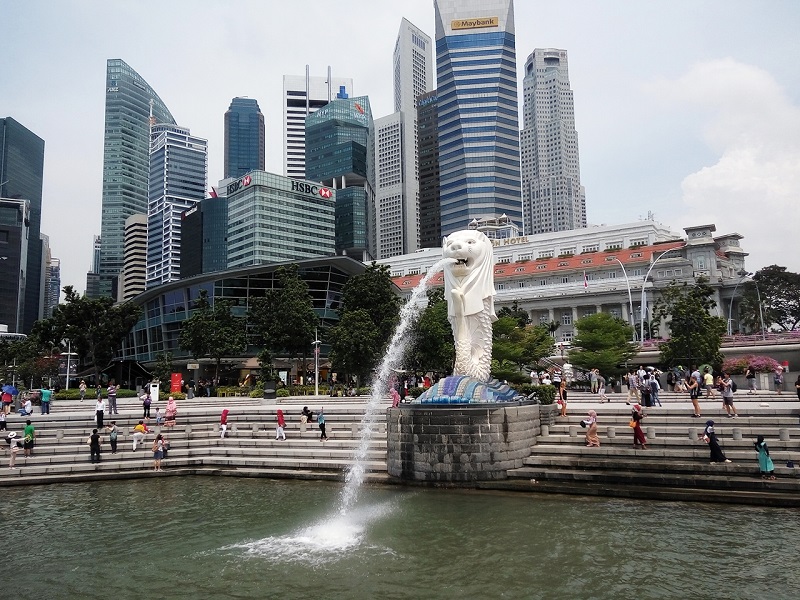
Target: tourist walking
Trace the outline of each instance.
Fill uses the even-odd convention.
[[[699,402],[699,396],[700,390],[699,383],[694,376],[691,376],[689,380],[688,389],[690,394],[690,398],[694,409],[693,417],[701,417],[701,412]]]
[[[151,405],[152,401],[149,389],[141,397],[143,409],[143,419],[149,419],[151,416]]]
[[[2,390],[2,413],[8,415],[11,411],[11,407],[13,403],[13,396],[10,392],[10,388]],[[4,388],[7,386],[3,386]]]
[[[723,372],[721,376],[721,390],[723,401],[723,406],[729,418],[735,418],[739,416],[734,405],[733,398],[733,383],[728,374]]]
[[[176,402],[173,396],[169,396],[167,406],[165,412],[165,426],[169,427],[173,427],[176,423],[177,412],[177,407]]]
[[[783,368],[780,366],[774,370],[773,380],[777,394],[782,394],[783,382]]]
[[[19,446],[15,436],[17,436],[16,432],[11,432],[7,435],[6,440],[10,446],[9,449],[10,453],[9,460],[9,469],[12,470],[16,469],[15,464],[16,458],[19,451]]]
[[[641,397],[641,404],[647,407],[651,407],[652,405],[650,381],[650,376],[647,372],[640,380],[640,384],[639,389]]]
[[[223,409],[221,414],[220,421],[220,438],[224,438],[226,434],[229,409]]]
[[[704,368],[703,380],[703,384],[705,388],[706,392],[706,399],[711,398],[716,395],[714,391],[714,379],[708,367]]]
[[[588,447],[599,447],[600,443],[598,434],[597,415],[596,410],[589,410],[588,414],[588,418],[584,420],[587,429],[585,437],[586,445]]]
[[[99,463],[101,459],[100,452],[100,435],[96,427],[92,432],[93,433],[89,436],[90,458],[90,463]]]
[[[710,452],[710,461],[712,465],[720,462],[730,463],[731,462],[724,454],[720,446],[715,432],[713,419],[706,422],[706,426],[703,432],[700,436],[709,446]]]
[[[23,431],[23,449],[25,458],[32,457],[32,451],[34,447],[36,434],[35,429],[30,420],[26,420],[26,425]]]
[[[120,385],[115,385],[115,381],[112,379],[107,389],[108,411],[108,415],[118,414],[117,403],[117,393],[120,388]]]
[[[79,385],[80,401],[83,402],[86,394],[87,388],[86,382],[82,379]]]
[[[161,464],[162,458],[163,460],[164,443],[162,434],[158,434],[155,439],[152,447],[154,463],[153,464],[153,471],[162,471]]]
[[[647,441],[645,436],[641,427],[641,422],[644,418],[643,408],[638,403],[633,405],[631,413],[631,420],[629,424],[633,429],[633,448],[636,449],[639,447],[644,450],[648,449],[646,445]]]
[[[277,414],[276,440],[281,439],[286,441],[285,428],[286,424],[282,409],[278,409]]]
[[[111,421],[109,426],[107,428],[109,431],[109,441],[111,448],[111,454],[117,454],[117,448],[119,431],[115,421]]]
[[[657,406],[662,407],[659,397],[659,392],[661,388],[656,374],[654,372],[650,378],[649,382],[650,386],[651,401],[653,406]]]
[[[589,374],[590,384],[590,390],[592,394],[598,393],[598,378],[597,369],[591,369]]]
[[[97,428],[102,428],[103,426],[104,413],[105,409],[105,403],[101,396],[96,402],[95,411],[95,419]]]
[[[606,381],[604,377],[598,373],[598,381],[600,400],[599,398],[600,403],[609,402],[610,404],[610,400],[606,394]]]
[[[96,386],[96,391],[95,389],[96,395],[96,400],[98,400],[102,399],[102,390],[103,390],[102,386],[98,383]]]
[[[158,407],[156,407],[155,413],[155,417],[156,425],[160,426],[163,422],[164,418]]]
[[[754,444],[755,449],[758,454],[758,461],[762,479],[766,479],[775,480],[774,471],[774,465],[769,455],[769,451],[765,439],[763,435],[759,435],[756,442]]]
[[[323,442],[327,440],[326,430],[326,426],[324,412],[324,407],[322,407],[319,412],[317,419],[317,421],[320,431],[320,441]]]
[[[7,430],[7,426],[6,415],[4,411],[0,410],[0,431],[5,431]]]
[[[748,366],[745,375],[746,380],[748,384],[748,395],[756,393],[756,374],[754,369],[752,366]]]
[[[41,414],[50,414],[50,403],[53,392],[49,389],[45,387],[40,389],[41,401]]]
[[[634,400],[638,403],[640,399],[639,388],[639,379],[632,369],[628,373],[626,379],[628,387],[628,392],[626,402],[626,404],[630,404],[631,400]]]
[[[567,417],[567,397],[568,395],[565,381],[561,381],[557,389],[558,397],[557,403],[559,407],[561,417]]]
[[[145,424],[143,420],[140,420],[133,430],[132,439],[132,448],[134,452],[136,451],[138,446],[144,439],[146,434],[149,430]]]

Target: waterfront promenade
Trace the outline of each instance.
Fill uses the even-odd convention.
[[[543,428],[522,468],[509,471],[507,480],[480,483],[475,487],[538,492],[621,496],[800,506],[800,467],[786,467],[788,461],[800,465],[800,407],[796,395],[761,392],[753,397],[740,390],[735,399],[740,418],[726,419],[719,398],[701,402],[703,418],[691,418],[691,405],[685,395],[662,393],[663,408],[648,408],[643,428],[648,437],[648,451],[631,448],[630,407],[625,405],[624,394],[610,394],[611,403],[600,404],[595,394],[571,393],[567,418],[548,416],[548,407],[542,407]],[[249,398],[200,398],[180,401],[176,427],[158,429],[151,418],[152,432],[134,453],[130,433],[142,414],[138,399],[120,399],[120,414],[114,417],[120,430],[119,453],[111,455],[107,434],[103,435],[103,461],[92,465],[86,440],[94,426],[94,401],[55,401],[50,415],[35,414],[31,419],[37,430],[37,443],[32,458],[24,459],[20,450],[15,471],[8,469],[8,445],[3,441],[0,456],[0,486],[196,474],[259,477],[342,480],[360,442],[367,398],[306,397],[281,398],[275,403]],[[390,403],[388,397],[379,410],[368,446],[365,480],[372,483],[399,483],[386,473],[386,410]],[[717,432],[731,464],[709,465],[708,447],[696,437],[708,419],[715,419]],[[760,480],[753,442],[758,434],[766,436],[778,478],[774,481]],[[580,422],[591,408],[598,412],[601,448],[585,448]],[[157,429],[168,436],[171,447],[163,472],[153,472],[151,446]],[[317,424],[301,425],[300,412],[305,405],[315,412],[325,406],[328,441],[320,442]],[[280,407],[287,419],[286,441],[275,440],[275,414]],[[228,436],[221,440],[218,423],[222,408],[230,409]],[[8,429],[21,435],[25,417],[9,416]]]

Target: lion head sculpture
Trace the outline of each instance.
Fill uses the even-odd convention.
[[[484,301],[488,299],[488,308],[491,321],[497,320],[494,309],[494,298],[495,292],[493,278],[494,259],[492,243],[486,235],[477,230],[463,230],[455,232],[444,239],[443,246],[443,257],[455,259],[456,263],[448,263],[444,268],[445,297],[450,299],[452,290],[459,289],[464,296],[464,315],[471,315],[485,311]],[[454,315],[452,303],[448,302],[448,317],[452,320]]]

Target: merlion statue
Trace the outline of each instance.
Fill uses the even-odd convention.
[[[443,245],[443,257],[454,259],[444,266],[445,297],[448,304],[448,319],[452,326],[455,342],[455,356],[454,375],[466,375],[487,383],[490,379],[492,340],[492,323],[497,320],[494,308],[493,247],[487,235],[475,230],[456,231],[445,239]]]

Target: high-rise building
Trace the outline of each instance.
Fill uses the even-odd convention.
[[[443,236],[462,229],[473,219],[499,218],[504,214],[518,225],[522,224],[514,14],[512,0],[435,0],[440,187],[441,225]]]
[[[118,296],[117,300],[121,302],[126,301],[145,291],[146,287],[147,263],[147,234],[148,218],[146,214],[134,214],[127,218],[125,222],[123,262],[123,268],[120,275]]]
[[[305,124],[306,118],[334,98],[343,85],[351,96],[353,92],[353,80],[349,78],[332,77],[330,66],[327,77],[310,76],[307,64],[305,76],[283,75],[283,99],[284,175],[292,178],[305,179]]]
[[[172,125],[159,124],[151,126],[150,177],[147,232],[147,288],[180,279],[181,214],[204,198],[207,180],[207,141],[191,135],[189,129]]]
[[[149,183],[150,123],[151,110],[155,122],[162,124],[175,124],[172,115],[156,93],[138,73],[120,59],[108,59],[107,65],[101,231],[101,245],[99,271],[99,295],[117,297],[118,277],[123,265],[124,243],[124,223],[131,214],[148,213]],[[87,277],[87,295],[89,290]]]
[[[535,49],[526,61],[523,85],[523,128],[521,132],[521,170],[525,231],[534,234],[569,230],[586,227],[585,189],[580,182],[578,139],[575,127],[573,93],[569,83],[567,51],[559,49]]]
[[[442,242],[439,191],[438,130],[438,110],[437,93],[435,90],[419,97],[417,104],[419,183],[419,204],[420,248],[440,248]]]
[[[30,202],[26,199],[13,199],[0,197],[0,239],[2,243],[2,255],[0,255],[0,276],[5,285],[0,286],[0,326],[7,325],[7,331],[13,333],[23,333],[23,316],[26,303],[25,297],[28,259],[30,219]]]
[[[306,171],[308,179],[336,189],[335,225],[336,235],[336,254],[345,254],[363,262],[373,259],[376,255],[375,222],[376,212],[375,207],[374,126],[368,97],[349,98],[342,89],[337,98],[306,119]]]
[[[333,255],[335,251],[335,235],[334,214],[339,195],[328,187],[308,181],[301,181],[261,171],[252,171],[243,177],[230,183],[226,187],[228,209],[228,245],[227,268],[230,269]]]
[[[420,243],[418,162],[417,153],[417,121],[416,106],[417,98],[433,88],[434,73],[431,38],[404,18],[399,31],[394,52],[394,114],[375,120],[376,210],[376,236],[378,257],[382,258],[412,252],[418,248]]]
[[[181,278],[220,271],[227,270],[228,197],[219,197],[215,196],[204,199],[182,214],[181,239]]]
[[[254,169],[265,170],[265,128],[264,117],[256,100],[242,97],[237,97],[232,100],[230,107],[224,116],[224,178],[238,178]]]
[[[50,256],[48,271],[46,281],[46,291],[45,304],[43,310],[43,317],[48,318],[52,317],[54,308],[59,304],[61,288],[60,265],[60,259]]]
[[[28,200],[28,230],[25,272],[25,285],[22,320],[11,331],[29,334],[35,321],[42,317],[42,283],[43,279],[42,258],[42,245],[40,237],[44,156],[44,141],[11,117],[0,119],[0,197]]]

